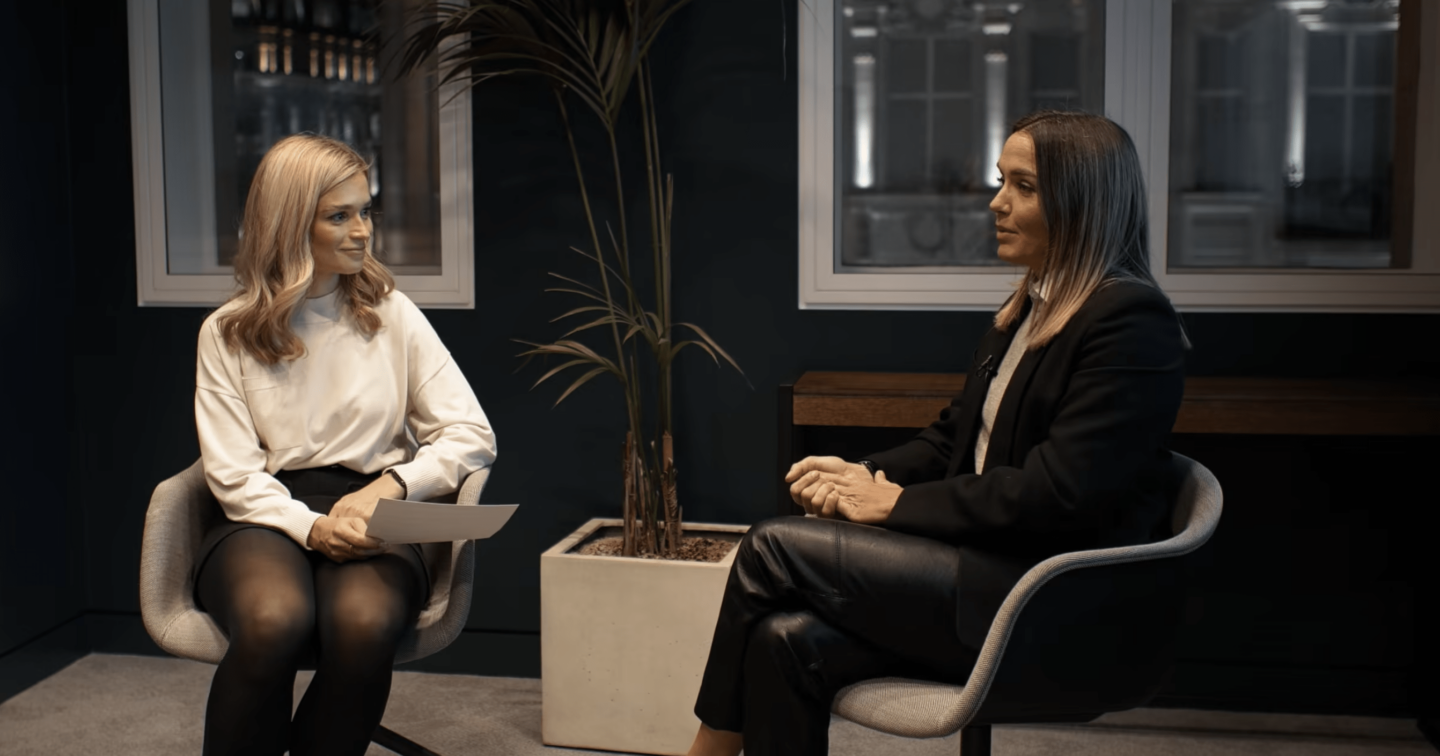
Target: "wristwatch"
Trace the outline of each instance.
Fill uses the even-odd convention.
[[[393,468],[385,471],[402,487],[402,499],[408,497],[408,486],[402,477]]]
[[[863,466],[868,470],[872,477],[872,480],[875,476],[877,471],[876,465],[871,461],[867,459],[861,459],[856,463]]]

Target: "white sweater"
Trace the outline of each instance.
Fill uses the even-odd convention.
[[[290,321],[293,329],[306,346],[305,357],[268,367],[242,351],[227,350],[216,319],[234,305],[225,305],[207,318],[199,335],[195,411],[202,458],[208,484],[231,520],[279,528],[303,547],[318,515],[292,497],[274,475],[277,471],[339,465],[364,474],[394,468],[407,485],[407,499],[423,500],[454,491],[468,474],[493,463],[496,456],[495,436],[472,389],[420,310],[403,293],[393,292],[375,308],[384,325],[372,338],[364,337],[338,305],[338,292],[306,301]]]

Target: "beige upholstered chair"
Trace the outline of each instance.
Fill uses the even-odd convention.
[[[1089,721],[1104,713],[1142,706],[1163,685],[1170,669],[1170,651],[1183,607],[1186,560],[1178,559],[1204,545],[1216,528],[1222,509],[1222,490],[1213,475],[1200,464],[1178,454],[1174,456],[1175,504],[1171,538],[1152,544],[1068,553],[1051,557],[1030,569],[1007,597],[993,623],[969,680],[962,686],[896,678],[864,681],[841,690],[832,708],[840,716],[876,730],[914,738],[946,737],[962,729],[960,752],[965,756],[989,756],[991,724]]]
[[[187,469],[157,485],[146,514],[141,556],[140,599],[142,618],[147,631],[161,649],[176,656],[214,664],[220,662],[228,647],[228,639],[216,624],[194,604],[191,571],[194,555],[209,524],[224,516],[205,481],[200,460]],[[417,660],[445,648],[459,635],[468,618],[474,573],[474,544],[470,540],[424,545],[424,556],[433,579],[432,593],[413,631],[407,634],[397,653],[396,663]],[[373,736],[374,742],[405,756],[433,753],[381,725]],[[455,499],[458,505],[476,505],[490,472],[487,467],[467,477]]]

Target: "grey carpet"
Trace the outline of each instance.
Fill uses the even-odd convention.
[[[149,756],[191,755],[200,751],[204,705],[213,666],[172,658],[90,655],[0,705],[0,754],[145,754]],[[1422,739],[1411,720],[1228,713],[1149,709],[1110,715],[1085,726],[995,727],[993,742],[995,756],[1101,756],[1433,756],[1436,752]],[[528,756],[601,752],[545,747],[540,742],[540,685],[539,680],[398,672],[384,722],[388,726],[447,756]],[[955,756],[958,738],[924,741],[893,738],[838,719],[831,727],[833,756]],[[310,677],[303,672],[296,685],[298,699]],[[370,755],[383,756],[389,752],[372,745]]]

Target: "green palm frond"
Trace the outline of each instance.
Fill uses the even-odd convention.
[[[577,359],[562,364],[548,371],[532,384],[531,390],[538,387],[542,383],[549,378],[571,367],[588,364],[594,364],[589,360],[581,359]]]
[[[548,275],[569,283],[582,287],[595,295],[602,295],[601,291],[593,286],[582,282],[564,275],[552,272],[547,272]]]
[[[544,292],[551,293],[567,293],[576,295],[597,301],[609,308],[612,305],[602,296],[589,293],[584,291],[560,287],[552,287],[544,289]]]
[[[556,406],[582,385],[601,373],[606,371],[602,368],[596,368],[583,375],[570,385],[560,396],[551,407]]]
[[[571,317],[586,312],[600,311],[609,312],[613,312],[613,308],[597,305],[592,305],[573,309],[552,319],[548,322],[557,322],[566,318]]]
[[[699,326],[691,323],[680,322],[674,325],[687,328],[694,332],[704,343],[708,352],[713,348],[712,359],[716,352],[721,357],[746,379],[748,385],[750,385],[748,379],[734,358],[730,355]],[[679,350],[678,344],[675,351]]]
[[[611,314],[603,316],[585,324],[573,328],[562,335],[562,339],[567,338],[577,333],[597,327],[614,324],[621,325],[625,325],[629,323],[628,319]]]
[[[516,342],[528,345],[532,348],[521,352],[519,356],[548,356],[553,355],[580,358],[597,365],[624,380],[626,375],[622,368],[613,361],[597,353],[589,347],[578,341],[563,339],[547,344],[542,344],[520,340]]]
[[[571,250],[602,267],[607,275],[612,278],[626,290],[628,301],[634,301],[634,287],[628,273],[628,267],[617,268],[596,255],[572,246]],[[613,252],[619,259],[624,260],[623,248],[615,240],[612,232],[611,237]]]
[[[675,344],[668,354],[672,360],[683,348],[690,346],[697,346],[706,352],[714,360],[716,365],[719,365],[718,357],[714,351],[702,341],[691,340],[687,340]]]

